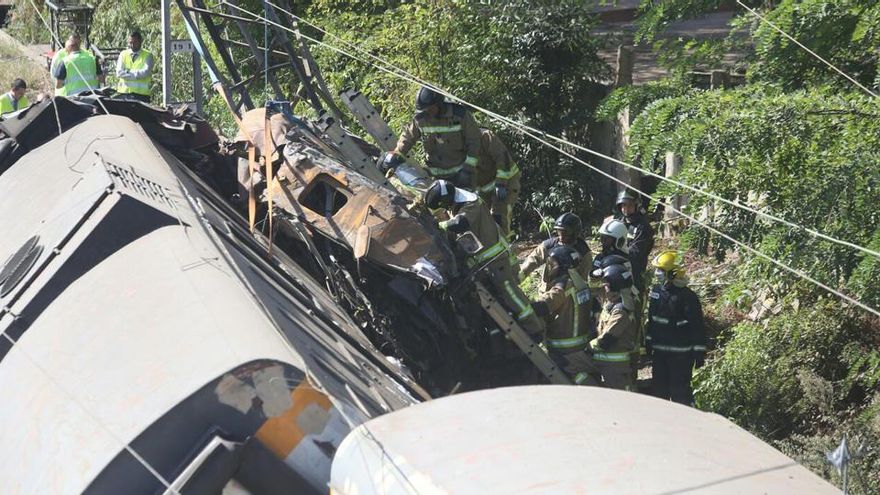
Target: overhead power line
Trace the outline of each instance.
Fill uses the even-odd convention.
[[[368,61],[339,47],[300,33],[303,38],[355,60],[365,63],[382,71],[413,83],[427,86],[444,95],[484,113],[490,117],[547,146],[633,191],[644,196],[649,195],[544,139],[553,137],[548,134],[491,111],[465,101],[446,91],[424,82],[391,64],[383,63],[399,70],[395,71]],[[821,288],[845,301],[880,317],[880,311],[857,300],[817,280],[806,273],[771,257],[705,223],[665,202],[660,202],[672,211],[677,213],[717,235],[745,249],[749,252]],[[250,15],[257,20],[268,23],[295,34],[291,28],[282,25],[230,3],[224,2],[240,11]],[[569,144],[574,148],[581,149],[578,145]],[[367,53],[371,58],[376,56]]]
[[[842,70],[827,60],[816,53],[783,30],[774,23],[756,11],[745,4],[740,0],[736,2],[761,21],[765,23],[820,61],[847,79],[871,96],[877,98],[878,94],[872,91]]]
[[[406,76],[410,81],[427,87],[488,115],[493,115],[525,128],[533,133],[604,159],[641,173],[670,183],[687,190],[713,199],[771,221],[776,222],[826,241],[857,250],[880,259],[880,252],[851,242],[833,237],[811,228],[800,225],[773,214],[758,210],[735,200],[730,200],[719,195],[620,160],[587,147],[550,134],[522,123],[513,120],[476,105],[448,92],[432,83],[424,80],[380,57],[373,54],[354,43],[347,41],[315,24],[267,0],[269,5],[297,20],[314,28],[320,32],[335,39],[370,58],[395,70],[391,71],[358,58],[355,59],[396,76]],[[335,49],[324,42],[300,33],[302,37],[320,45]],[[224,3],[250,15],[258,17],[256,14],[223,0]],[[271,23],[281,28],[293,32],[288,27],[275,23]],[[344,54],[353,58],[349,52]]]

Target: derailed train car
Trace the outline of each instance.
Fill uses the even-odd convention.
[[[89,115],[11,162],[0,178],[0,248],[5,260],[0,270],[0,386],[4,396],[0,410],[0,471],[5,493],[212,493],[236,487],[254,493],[325,492],[333,452],[349,429],[363,420],[428,398],[406,373],[375,350],[357,324],[298,264],[278,250],[267,256],[267,240],[252,236],[238,214],[203,180],[159,142],[182,142],[197,166],[216,144],[216,135],[180,119],[157,124],[158,110],[129,103],[115,107],[143,121],[140,125],[126,115]]]
[[[203,119],[184,111],[177,113],[138,103],[93,96],[75,99],[60,98],[34,106],[0,124],[9,151],[1,167],[9,167],[25,153],[59,132],[104,112],[125,116],[140,124],[153,139],[180,160],[231,208],[246,216],[247,198],[236,179],[236,166],[246,155],[242,143],[256,143],[257,156],[261,157],[266,124],[270,127],[274,177],[269,190],[265,181],[257,181],[256,204],[260,218],[259,227],[277,250],[290,255],[318,281],[323,281],[333,300],[342,305],[371,341],[384,354],[403,363],[410,374],[437,396],[455,388],[470,389],[487,385],[496,361],[476,358],[490,348],[482,314],[461,263],[430,213],[389,185],[379,183],[353,169],[339,149],[315,125],[294,116],[275,113],[267,120],[264,108],[245,113],[237,142],[222,142]],[[270,195],[274,200],[274,213],[270,223],[267,208]],[[507,358],[498,357],[498,363],[509,364]],[[515,366],[531,366],[524,359]],[[364,143],[365,151],[378,155]]]

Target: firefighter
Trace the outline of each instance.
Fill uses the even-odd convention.
[[[605,293],[604,302],[598,325],[598,337],[590,342],[592,357],[601,373],[603,386],[623,390],[635,390],[635,384],[631,371],[630,362],[632,350],[635,345],[638,329],[634,314],[635,307],[631,291],[632,283],[632,271],[623,264],[613,264],[599,270],[597,274],[601,278]]]
[[[30,104],[25,94],[27,87],[26,82],[20,78],[16,78],[12,83],[10,91],[0,96],[0,115],[17,111],[21,109],[25,108]]]
[[[658,284],[653,287],[649,295],[648,317],[646,345],[649,354],[653,356],[653,395],[682,404],[693,405],[693,396],[691,381],[693,368],[704,365],[706,342],[703,314],[699,298],[687,285],[687,280],[675,252],[665,251],[653,259]]]
[[[439,223],[441,229],[454,236],[462,247],[464,243],[462,235],[470,231],[480,244],[478,251],[469,253],[467,263],[469,268],[485,274],[497,297],[523,328],[533,339],[540,340],[544,333],[544,325],[537,316],[529,300],[514,281],[513,271],[508,254],[509,244],[487,209],[476,194],[455,186],[447,180],[437,180],[425,191],[424,202],[427,207],[432,209],[445,208],[448,212],[450,219]]]
[[[544,265],[544,271],[542,277],[542,290],[546,290],[550,279],[548,275],[548,268],[545,262],[550,251],[557,246],[566,245],[574,247],[581,256],[577,268],[583,279],[588,276],[590,269],[592,254],[585,240],[581,237],[582,225],[580,218],[572,212],[568,212],[559,216],[554,223],[554,229],[556,236],[544,241],[533,250],[519,267],[519,279],[524,279],[537,268]]]
[[[593,301],[592,305],[593,317],[597,318],[602,309],[603,303],[601,272],[603,268],[616,263],[622,264],[631,270],[631,265],[626,248],[626,239],[627,231],[625,225],[618,220],[610,219],[604,222],[599,230],[601,250],[593,259],[590,275],[591,289],[593,289]],[[606,257],[610,257],[610,263],[603,263]]]
[[[618,194],[616,204],[618,214],[627,229],[627,250],[632,267],[635,285],[642,293],[648,284],[646,273],[648,262],[648,257],[654,245],[654,232],[649,222],[646,214],[637,197],[625,189]]]
[[[415,105],[417,112],[412,122],[405,127],[398,141],[394,151],[406,156],[418,140],[422,142],[426,156],[426,165],[431,176],[437,179],[445,179],[459,187],[474,189],[474,175],[478,162],[480,147],[480,129],[469,110],[459,104],[445,102],[443,95],[423,86],[418,92]]]
[[[601,251],[596,256],[593,261],[593,270],[597,269],[601,267],[602,259],[604,256],[613,255],[623,256],[629,260],[629,255],[627,245],[627,239],[628,231],[625,225],[620,220],[610,219],[604,222],[600,227],[598,234],[600,239]]]
[[[649,254],[654,245],[654,231],[649,222],[646,213],[637,196],[625,189],[618,194],[616,201],[617,214],[627,229],[627,251],[632,267],[634,279],[634,285],[638,292],[636,296],[636,315],[639,326],[638,345],[638,353],[633,355],[633,370],[634,376],[637,374],[641,352],[644,347],[645,323],[645,312],[647,303],[646,288],[650,286],[650,278],[652,273],[647,270]]]
[[[518,198],[520,189],[520,171],[508,149],[498,136],[488,129],[481,129],[481,142],[475,182],[476,190],[485,204],[490,206],[493,217],[502,228],[503,233],[510,238],[511,232],[510,226],[512,217],[512,210]]]
[[[549,288],[541,293],[533,305],[537,314],[544,318],[548,330],[545,342],[549,355],[572,379],[576,385],[599,385],[599,371],[589,354],[585,350],[591,338],[590,309],[590,289],[576,269],[580,261],[580,254],[573,246],[559,245],[549,251],[546,263],[552,283]]]
[[[122,51],[117,59],[116,74],[118,78],[117,91],[119,99],[130,99],[150,103],[152,77],[151,76],[154,64],[153,56],[150,52],[142,48],[143,39],[141,33],[135,30],[130,33],[128,40],[128,49]]]
[[[54,76],[56,80],[56,88],[63,88],[63,96],[73,96],[83,92],[97,89],[105,80],[100,66],[91,52],[81,49],[81,38],[75,34],[71,36],[68,54],[56,68]]]

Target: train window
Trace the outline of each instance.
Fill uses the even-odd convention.
[[[318,174],[301,194],[298,201],[305,207],[323,216],[331,217],[337,213],[348,201],[348,197],[344,191],[343,186],[337,181],[325,174]]]

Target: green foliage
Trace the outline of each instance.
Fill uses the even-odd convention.
[[[537,299],[540,295],[542,282],[541,278],[543,270],[539,269],[534,271],[520,283],[520,287],[528,298],[533,301]]]
[[[673,77],[653,81],[640,85],[629,85],[614,89],[600,104],[596,111],[596,119],[602,121],[610,121],[616,119],[620,112],[629,108],[631,119],[635,117],[651,103],[660,99],[684,96],[693,91],[688,83],[681,77]]]
[[[44,44],[49,44],[51,39],[50,34],[46,29],[40,18],[41,15],[47,24],[49,21],[49,16],[48,11],[44,4],[35,0],[14,0],[13,4],[14,6],[10,11],[10,19],[7,28],[11,35],[23,43]],[[41,10],[35,10],[34,6]]]
[[[853,493],[874,493],[880,486],[880,482],[874,474],[880,466],[876,448],[880,433],[880,418],[877,414],[877,390],[880,383],[880,353],[870,333],[864,332],[864,322],[845,317],[837,304],[829,303],[799,312],[787,312],[761,323],[742,323],[727,331],[724,345],[695,376],[695,393],[698,406],[726,416],[768,441],[775,442],[787,453],[827,477],[831,475],[821,453],[833,449],[844,433],[873,442],[869,455],[857,465],[864,478],[862,487],[855,483]],[[874,405],[860,410],[859,405],[866,401]]]
[[[872,307],[880,307],[880,292],[877,288],[880,277],[880,259],[874,257],[866,256],[859,264],[854,271],[850,279],[850,286],[854,292],[860,295],[864,303]],[[870,249],[876,252],[880,252],[880,229],[876,229],[874,233],[872,241],[866,246]]]
[[[518,0],[500,3],[442,0],[392,4],[380,9],[372,3],[366,15],[361,3],[318,0],[310,7],[311,18],[335,35],[358,45],[425,80],[436,83],[467,100],[501,114],[511,116],[532,126],[588,144],[593,109],[604,94],[604,88],[596,82],[608,76],[611,71],[596,53],[605,40],[590,33],[596,22],[575,0],[534,1]],[[513,131],[497,129],[511,149],[524,172],[522,200],[531,200],[552,215],[570,208],[587,218],[591,215],[595,184],[579,165]],[[399,129],[412,118],[413,99],[418,86],[401,80],[325,48],[315,48],[315,53],[331,87],[337,90],[348,87],[357,87],[377,106],[394,129]],[[486,126],[493,124],[487,117],[476,115]],[[327,36],[326,41],[338,42]]]
[[[695,17],[704,13],[713,11],[723,4],[726,0],[666,0],[659,2],[652,0],[642,0],[639,8],[638,29],[636,36],[636,42],[647,42],[654,41],[666,28],[673,21]],[[746,2],[747,4],[756,2]]]
[[[791,91],[817,84],[832,84],[840,88],[853,88],[852,84],[769,25],[737,5],[739,15],[732,23],[736,29],[727,39],[697,41],[692,39],[665,38],[661,36],[671,22],[692,18],[713,11],[726,2],[722,0],[665,0],[661,2],[643,0],[636,39],[640,43],[653,42],[666,66],[686,71],[697,65],[717,64],[725,51],[735,50],[749,53],[749,75],[752,80],[771,82]],[[880,87],[880,54],[876,49],[880,40],[880,3],[875,0],[783,0],[776,2],[749,0],[744,2],[798,41],[866,86]]]
[[[874,0],[783,0],[772,10],[765,14],[768,19],[810,49],[865,85],[872,85],[877,75],[878,61],[877,45],[880,40],[880,4]],[[825,82],[832,83],[842,88],[851,88],[852,84],[770,26],[764,23],[755,23],[753,31],[756,63],[749,69],[754,80],[773,81],[791,89],[800,88],[809,83]]]
[[[730,337],[720,354],[696,374],[696,393],[698,405],[735,419],[738,423],[766,439],[782,439],[794,432],[819,431],[834,422],[836,413],[845,409],[852,395],[869,396],[878,384],[876,367],[880,357],[871,340],[861,331],[860,322],[845,318],[834,304],[829,303],[799,312],[789,312],[760,323],[741,323],[729,331]]]
[[[864,246],[872,241],[877,220],[876,193],[880,180],[880,120],[880,103],[854,93],[845,98],[819,90],[786,94],[774,87],[754,85],[734,91],[705,91],[654,102],[635,120],[631,132],[631,157],[635,164],[654,169],[668,150],[682,154],[683,172],[680,178],[729,199],[733,199],[823,233]],[[772,223],[701,195],[692,195],[687,211],[712,221],[715,227],[737,239],[748,240],[766,254],[805,271],[833,287],[848,279],[859,266],[868,273],[877,268],[854,250],[815,239],[803,232],[778,223]],[[786,291],[799,291],[790,277],[780,277],[779,268],[765,262],[755,261],[746,266],[749,276],[780,278]],[[857,296],[875,298],[879,289],[863,283]],[[712,238],[715,248],[722,252],[733,247],[727,240]],[[677,192],[668,182],[656,194],[661,197]]]

